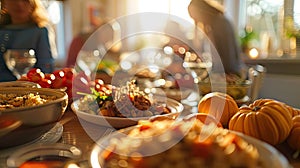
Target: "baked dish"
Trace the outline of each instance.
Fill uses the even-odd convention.
[[[144,168],[178,168],[176,167],[185,168],[231,168],[260,168],[267,167],[260,159],[260,155],[257,148],[236,134],[225,129],[218,127],[213,123],[205,124],[195,117],[191,117],[178,121],[169,119],[146,121],[140,121],[136,127],[130,128],[128,132],[122,131],[126,135],[118,137],[114,136],[111,137],[103,150],[99,153],[98,157],[102,168],[115,168],[119,167]]]

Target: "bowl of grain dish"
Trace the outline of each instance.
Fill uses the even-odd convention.
[[[244,79],[234,74],[226,74],[224,77],[223,74],[212,74],[207,78],[203,80],[198,82],[199,90],[202,96],[203,96],[211,92],[215,92],[216,91],[220,92],[224,92],[228,94],[236,100],[239,100],[244,98],[248,93],[252,83],[251,80]]]
[[[66,109],[68,104],[68,95],[63,91],[55,89],[43,88],[9,87],[0,87],[0,118],[7,118],[23,122],[22,125],[31,126],[36,126],[43,125],[56,122],[60,120]]]
[[[10,81],[8,82],[0,82],[0,87],[19,87],[34,88],[41,88],[41,86],[37,83],[26,81]]]

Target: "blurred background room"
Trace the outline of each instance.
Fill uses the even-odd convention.
[[[298,87],[300,84],[300,14],[299,8],[300,0],[240,0],[236,1],[228,0],[215,0],[224,6],[224,15],[232,22],[238,43],[242,50],[242,58],[247,66],[262,65],[267,69],[266,75],[260,92],[258,97],[267,97],[279,99],[283,101],[288,102],[292,105],[300,107],[298,102],[300,93]],[[110,44],[122,36],[125,31],[134,31],[136,27],[141,26],[146,20],[128,20],[126,30],[119,29],[118,24],[114,24],[113,20],[123,16],[144,12],[156,12],[174,15],[182,19],[191,23],[192,27],[186,27],[189,25],[180,25],[183,32],[186,38],[192,40],[195,27],[194,22],[187,11],[190,0],[94,0],[41,0],[49,13],[51,22],[55,32],[57,51],[57,57],[55,61],[55,69],[63,68],[66,64],[69,53],[76,49],[71,47],[73,40],[80,35],[84,35],[82,40],[77,46],[82,47],[91,33],[104,23],[110,23],[112,35],[110,40],[105,41]],[[157,37],[140,37],[140,39],[126,40],[117,46],[113,52],[114,57],[121,57],[123,51],[134,50],[142,47],[148,43],[157,43]],[[80,52],[78,47],[76,52]]]

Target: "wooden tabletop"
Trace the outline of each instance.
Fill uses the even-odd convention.
[[[72,110],[68,109],[70,110],[67,110],[60,122],[63,124],[64,129],[62,137],[60,141],[60,142],[70,144],[72,144],[80,148],[83,152],[83,154],[81,160],[85,161],[86,166],[89,162],[88,162],[91,152],[96,140],[100,138],[106,134],[106,133],[111,131],[112,129],[110,128],[99,126],[86,122],[83,120],[79,120]],[[284,143],[277,146],[276,147],[289,161],[291,165],[295,168],[300,168],[300,156],[296,159],[293,158],[294,151],[289,148],[286,143]]]
[[[117,130],[107,127],[105,127],[93,124],[80,119],[78,119],[77,115],[69,108],[65,113],[62,118],[59,122],[63,125],[63,132],[61,137],[58,141],[58,143],[70,144],[75,146],[82,150],[82,156],[74,161],[80,168],[91,168],[90,162],[90,158],[92,150],[96,143],[98,139],[105,136],[109,133]],[[292,155],[296,152],[290,149],[286,143],[282,143],[276,147],[278,151],[282,153],[288,160],[293,168],[300,168],[300,157],[294,159]],[[9,151],[11,150],[5,151],[7,150],[0,150],[0,161],[0,167],[6,168],[6,157],[3,157],[3,151],[10,152],[14,152],[15,150]],[[54,143],[56,142],[51,142]],[[52,168],[54,167],[49,167]]]

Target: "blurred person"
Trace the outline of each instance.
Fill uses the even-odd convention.
[[[0,81],[13,81],[17,79],[13,74],[7,67],[4,60],[3,56],[5,52],[9,49],[34,49],[37,61],[34,67],[39,68],[45,73],[51,73],[54,69],[54,65],[56,50],[56,46],[53,40],[54,36],[50,34],[53,33],[48,19],[47,12],[42,4],[40,0],[1,0],[0,37],[1,42],[0,45]]]
[[[219,55],[223,65],[226,74],[234,74],[244,78],[246,73],[245,66],[241,59],[241,50],[239,45],[233,28],[229,20],[225,17],[224,13],[224,9],[222,5],[215,1],[211,0],[192,0],[188,7],[188,11],[190,15],[194,20],[196,25],[205,33],[212,43],[216,49]]]
[[[92,36],[93,31],[89,32],[82,32],[76,35],[72,40],[69,47],[68,52],[67,58],[65,64],[66,67],[74,67],[76,62],[77,56],[84,44],[90,36],[91,34]]]
[[[120,48],[119,44],[115,44],[113,43],[118,41],[120,37],[120,31],[119,24],[113,20],[109,22],[106,18],[102,20],[92,24],[90,30],[81,32],[74,37],[71,42],[69,47],[68,52],[67,58],[65,64],[66,67],[73,67],[76,65],[76,61],[79,53],[82,49],[92,51],[98,49],[96,50],[102,49],[107,50],[107,52],[111,55],[115,54],[113,53],[118,53]]]

